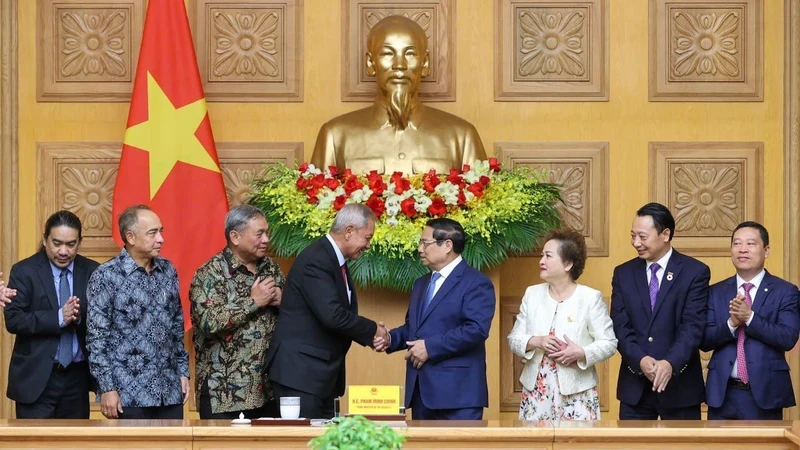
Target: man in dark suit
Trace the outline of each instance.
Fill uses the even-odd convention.
[[[622,357],[616,397],[620,400],[620,419],[654,420],[658,418],[690,420],[700,419],[700,405],[704,399],[704,389],[700,359],[698,350],[705,326],[710,272],[708,266],[673,249],[671,245],[675,227],[674,218],[666,207],[657,203],[648,203],[638,210],[631,229],[631,243],[638,253],[637,257],[615,268],[612,281],[611,316],[618,341],[618,349]]]
[[[714,351],[709,363],[706,388],[709,420],[781,420],[783,408],[796,406],[789,366],[785,358],[785,352],[791,350],[797,342],[800,331],[800,318],[798,310],[798,287],[770,274],[764,267],[770,252],[768,232],[760,223],[748,221],[740,224],[734,229],[731,242],[731,258],[737,274],[711,286],[708,307],[708,320],[701,347],[705,351]]]
[[[375,322],[358,315],[358,303],[354,285],[346,266],[346,259],[357,259],[367,249],[374,232],[375,216],[369,208],[360,204],[347,204],[336,214],[330,233],[311,244],[298,255],[287,277],[277,322],[267,357],[267,370],[276,398],[294,396],[301,398],[300,416],[308,418],[331,418],[334,414],[334,399],[345,393],[345,357],[353,341],[365,346],[371,345],[376,336],[387,338],[385,328],[379,328]]]
[[[417,278],[413,287],[405,324],[390,331],[387,353],[406,349],[406,408],[411,408],[413,420],[482,420],[483,408],[488,406],[488,391],[486,377],[486,357],[485,342],[488,337],[496,302],[494,286],[487,276],[467,264],[461,257],[466,241],[464,230],[458,222],[445,218],[429,220],[423,231],[418,250],[423,263],[433,273]],[[375,341],[377,350],[381,342]]]
[[[16,402],[17,418],[89,418],[89,401],[90,379],[86,346],[86,287],[90,276],[99,264],[77,254],[81,240],[81,221],[70,211],[59,211],[50,216],[45,225],[41,250],[32,256],[15,264],[10,271],[9,289],[16,289],[16,295],[4,310],[6,329],[17,336],[9,366],[7,396]]]

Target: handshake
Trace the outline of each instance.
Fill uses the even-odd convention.
[[[384,352],[389,346],[391,342],[391,337],[389,331],[384,322],[380,321],[382,322],[378,322],[376,334],[373,340],[372,349],[378,352]]]

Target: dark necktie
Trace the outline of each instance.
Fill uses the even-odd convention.
[[[654,310],[655,305],[659,288],[659,285],[657,276],[657,272],[660,268],[659,263],[653,263],[650,267],[651,272],[651,276],[649,284],[649,292],[651,311]]]
[[[62,329],[61,332],[57,354],[57,361],[65,367],[66,367],[72,362],[73,356],[72,348],[73,338],[73,332],[72,327],[69,326]],[[59,278],[59,305],[62,309],[67,302],[71,295],[68,277],[67,276],[70,269],[63,269]]]

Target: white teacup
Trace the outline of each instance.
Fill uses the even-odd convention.
[[[281,418],[286,419],[298,419],[300,414],[300,406],[301,404],[300,397],[280,397],[279,402],[280,408]]]

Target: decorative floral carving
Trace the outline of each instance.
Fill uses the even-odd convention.
[[[675,204],[676,216],[676,231],[705,231],[710,230],[724,232],[732,231],[739,222],[739,210],[740,206],[737,202],[740,181],[739,177],[740,171],[736,166],[716,167],[705,164],[686,164],[677,166],[673,171],[673,180],[676,187],[674,194],[677,200]]]
[[[680,77],[692,74],[701,75],[708,74],[716,76],[718,72],[729,77],[737,77],[740,72],[740,63],[734,55],[738,54],[737,41],[740,23],[740,15],[736,12],[729,12],[721,14],[689,14],[679,11],[673,14],[674,42],[674,51],[677,57],[673,66],[673,73]]]
[[[126,75],[127,69],[123,60],[125,32],[128,16],[126,12],[118,11],[109,13],[105,12],[79,14],[72,12],[65,12],[61,14],[60,27],[60,35],[62,46],[61,53],[66,55],[60,66],[61,76],[74,76],[80,74],[109,75],[117,77],[122,77]]]
[[[276,60],[279,18],[277,12],[249,13],[240,13],[232,14],[218,11],[214,13],[214,26],[218,33],[215,37],[217,47],[215,51],[218,57],[214,64],[214,75],[219,77],[231,75],[258,75],[274,77],[280,73],[277,58]]]
[[[519,16],[522,43],[519,52],[525,55],[519,66],[518,71],[521,76],[556,74],[560,75],[564,72],[573,76],[583,76],[586,71],[585,64],[579,55],[584,53],[582,40],[584,36],[585,15],[577,10],[564,15],[560,12],[552,14],[546,12],[534,13],[524,10]]]
[[[584,201],[584,185],[586,170],[584,166],[553,165],[547,177],[547,181],[562,185],[562,196],[564,203],[557,203],[557,207],[561,213],[561,217],[565,226],[580,232],[584,232],[586,227],[586,211]]]
[[[113,191],[118,169],[114,166],[102,167],[79,167],[73,166],[62,168],[61,175],[63,202],[62,207],[73,212],[81,218],[84,227],[88,230],[110,233],[111,229],[111,215]]]
[[[261,175],[261,166],[245,167],[237,164],[238,167],[222,167],[222,172],[228,198],[229,206],[233,207],[247,202],[252,194],[251,185],[256,176]]]

